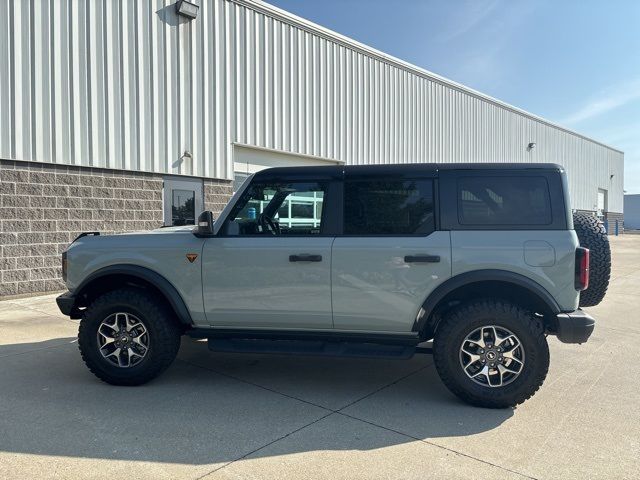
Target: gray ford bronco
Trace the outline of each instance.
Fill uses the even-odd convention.
[[[178,352],[182,335],[207,339],[210,350],[221,351],[409,358],[416,353],[432,353],[440,378],[453,393],[473,405],[498,408],[513,406],[531,397],[543,383],[549,367],[548,335],[567,343],[585,343],[594,329],[594,320],[578,307],[598,304],[605,294],[610,274],[610,249],[602,224],[589,214],[572,214],[563,167],[552,164],[410,164],[389,166],[343,166],[272,168],[249,176],[215,222],[211,212],[202,212],[196,226],[162,228],[146,232],[113,235],[81,234],[63,254],[63,275],[69,291],[56,299],[62,313],[80,321],[78,340],[82,359],[98,378],[115,385],[139,385],[156,377],[172,363]]]

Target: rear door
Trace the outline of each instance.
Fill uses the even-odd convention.
[[[335,329],[386,332],[410,332],[422,305],[429,293],[451,276],[451,252],[449,231],[437,231],[436,199],[437,179],[430,173],[400,175],[391,170],[372,174],[359,174],[357,170],[347,170],[344,184],[342,233],[335,238],[332,250],[332,300],[334,325]]]
[[[498,270],[511,272],[533,280],[553,295],[558,303],[569,310],[576,308],[578,295],[574,287],[574,275],[575,249],[578,245],[576,234],[568,225],[569,206],[565,204],[562,172],[537,168],[452,170],[440,173],[443,203],[447,208],[442,210],[441,225],[451,231],[453,275],[482,270]]]

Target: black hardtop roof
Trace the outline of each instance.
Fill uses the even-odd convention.
[[[266,179],[293,176],[311,177],[319,175],[324,176],[337,177],[343,174],[354,174],[358,175],[375,174],[401,175],[420,174],[427,174],[436,175],[441,171],[464,170],[533,170],[562,171],[564,167],[553,163],[407,163],[403,164],[369,165],[341,165],[317,166],[271,167],[255,174],[255,179]]]

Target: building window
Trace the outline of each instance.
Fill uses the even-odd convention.
[[[164,226],[174,226],[195,225],[198,215],[204,210],[203,197],[203,182],[201,179],[185,177],[164,177]]]
[[[195,225],[195,191],[174,189],[172,192],[172,226],[191,225]]]
[[[549,189],[546,179],[542,177],[496,177],[481,176],[462,178],[458,180],[458,217],[461,225],[549,225],[552,221]]]
[[[374,179],[370,180],[346,180],[344,191],[344,235],[427,235],[435,230],[434,214],[433,183],[431,179],[408,179],[392,180]]]

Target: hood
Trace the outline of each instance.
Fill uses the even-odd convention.
[[[151,230],[145,230],[129,232],[118,233],[112,234],[115,236],[144,235],[154,234],[166,234],[187,233],[191,233],[195,227],[194,225],[187,225],[183,226],[165,227],[161,227]]]
[[[86,239],[91,238],[96,239],[114,237],[120,238],[127,237],[138,237],[144,235],[175,234],[190,234],[197,227],[193,225],[184,225],[186,226],[162,227],[151,230],[144,230],[127,232],[117,233],[101,234],[98,232],[91,232],[82,234],[75,239],[72,243],[76,243],[82,239],[86,240]]]

